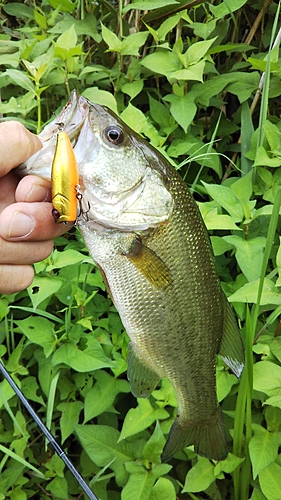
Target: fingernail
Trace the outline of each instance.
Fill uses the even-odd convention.
[[[43,202],[47,200],[48,199],[49,191],[44,187],[38,184],[33,184],[31,189],[29,193],[27,195],[25,201],[28,202]]]
[[[17,211],[16,211],[13,216],[10,223],[8,233],[8,237],[11,238],[17,238],[26,236],[30,234],[34,228],[35,227],[35,223],[33,218],[24,213]]]

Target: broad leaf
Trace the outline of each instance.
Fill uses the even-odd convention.
[[[239,222],[243,220],[243,210],[242,205],[239,199],[235,195],[233,191],[229,188],[225,186],[212,184],[207,184],[204,182],[202,182],[208,194],[227,211],[232,218],[234,222]]]
[[[281,496],[281,467],[276,463],[272,463],[267,467],[262,470],[259,475],[259,480],[262,491],[266,498],[272,500],[280,500]]]
[[[188,472],[185,479],[185,483],[182,492],[198,492],[203,491],[209,487],[216,478],[214,472],[214,465],[207,459],[203,457],[198,456],[198,461]]]
[[[262,361],[255,364],[254,366],[253,375],[254,373],[253,387],[255,390],[263,392],[269,396],[279,395],[281,386],[281,367],[272,362],[266,361]]]
[[[114,377],[103,371],[98,371],[95,376],[96,380],[94,387],[87,392],[84,405],[85,417],[84,423],[85,423],[96,416],[104,412],[114,403],[116,396],[120,393],[130,393],[130,388],[128,380],[119,380]]]
[[[237,236],[233,235],[234,236],[228,236],[222,237],[225,241],[236,248],[236,253],[235,253],[237,261],[241,270],[248,280],[250,282],[255,280],[259,278],[261,271],[264,249],[266,242],[266,238],[261,237],[245,240]]]
[[[246,284],[239,289],[234,293],[227,298],[231,302],[257,303],[257,297],[259,284],[259,280],[256,280]],[[273,282],[265,277],[263,289],[261,297],[260,305],[264,305],[273,304],[277,305],[281,304],[281,295]]]
[[[274,462],[278,454],[278,449],[281,442],[281,433],[269,432],[261,426],[257,424],[253,424],[254,435],[250,440],[249,447],[249,451],[252,464],[253,468],[253,478],[255,479],[262,469],[266,467],[270,464]]]
[[[157,419],[165,419],[169,417],[169,413],[164,409],[157,408],[153,408],[149,400],[147,399],[138,399],[138,406],[129,410],[125,418],[123,425],[121,434],[119,439],[121,440],[138,433],[145,429],[154,423]]]
[[[74,428],[84,449],[94,463],[95,463],[100,467],[107,465],[111,462],[110,468],[115,472],[117,484],[121,485],[127,482],[129,475],[125,468],[125,463],[133,460],[139,456],[140,450],[138,445],[134,442],[119,441],[120,432],[110,426],[96,425],[76,425]]]
[[[79,372],[88,372],[102,368],[107,367],[113,366],[113,362],[105,355],[103,350],[99,343],[95,338],[92,337],[88,339],[88,345],[86,349],[82,351],[73,343],[68,343],[64,344],[55,352],[53,356],[52,361],[53,366],[55,366],[62,363],[67,365]]]
[[[45,356],[48,357],[52,353],[55,348],[57,341],[54,332],[54,326],[52,322],[44,318],[37,316],[30,316],[24,319],[16,321],[16,323],[20,329],[32,343],[40,345],[44,350]]]

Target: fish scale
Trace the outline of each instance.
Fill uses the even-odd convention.
[[[245,354],[233,313],[220,286],[209,237],[197,206],[186,185],[176,171],[160,153],[123,123],[116,115],[106,108],[92,103],[73,92],[70,100],[56,120],[64,123],[64,128],[75,140],[74,150],[78,167],[82,198],[81,202],[82,212],[77,223],[89,252],[102,271],[107,287],[131,340],[128,356],[128,376],[133,394],[137,397],[148,397],[161,379],[166,376],[173,385],[178,403],[178,414],[172,426],[161,459],[167,461],[185,446],[193,445],[196,452],[211,459],[222,460],[227,456],[227,444],[222,415],[216,396],[215,364],[217,352],[239,378],[243,367]],[[51,122],[42,133],[43,148],[21,167],[21,175],[34,174],[49,178],[55,149],[56,122]]]

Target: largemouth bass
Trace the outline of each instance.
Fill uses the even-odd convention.
[[[221,410],[216,395],[215,363],[217,352],[237,376],[241,374],[244,361],[243,346],[232,310],[221,288],[207,231],[196,204],[187,187],[177,172],[160,153],[129,128],[110,110],[72,93],[70,100],[56,119],[46,127],[40,135],[44,147],[20,168],[22,175],[33,174],[50,179],[57,135],[62,125],[71,140],[78,165],[82,212],[77,222],[89,252],[102,271],[109,292],[130,338],[128,361],[128,376],[133,394],[137,397],[148,397],[162,378],[167,377],[173,385],[178,403],[178,415],[173,423],[161,459],[166,462],[177,452],[186,446],[193,445],[197,453],[211,459],[222,460],[227,456],[227,443]]]

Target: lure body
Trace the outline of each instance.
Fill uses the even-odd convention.
[[[77,217],[79,184],[79,177],[77,164],[74,152],[68,134],[64,131],[60,131],[57,136],[57,141],[54,159],[52,165],[51,182],[52,180],[52,199],[53,209],[52,213],[56,223],[75,223]]]

